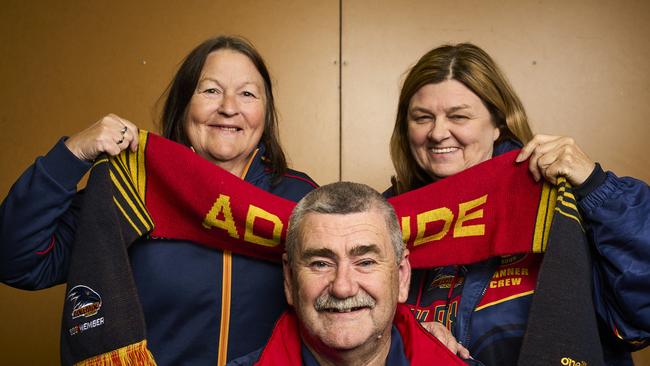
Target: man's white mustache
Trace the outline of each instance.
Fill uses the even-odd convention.
[[[359,293],[352,297],[341,299],[332,296],[326,292],[319,296],[316,300],[314,306],[317,311],[338,311],[343,312],[351,310],[355,308],[362,308],[367,307],[373,309],[376,305],[376,301],[368,294],[364,291],[360,291]]]

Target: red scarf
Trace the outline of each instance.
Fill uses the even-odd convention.
[[[425,330],[417,321],[406,305],[398,304],[393,324],[397,327],[403,341],[405,354],[412,366],[437,365],[443,366],[450,365],[466,365],[458,357],[454,355],[439,341]],[[283,314],[276,324],[270,339],[260,356],[255,366],[270,366],[275,365],[302,366],[301,349],[301,343],[296,316],[291,310]]]
[[[546,184],[537,183],[531,178],[526,164],[514,164],[515,151],[485,162],[458,174],[422,188],[390,199],[402,224],[407,245],[411,252],[411,265],[416,268],[477,262],[498,255],[544,251],[557,192]],[[155,225],[151,237],[181,238],[219,249],[268,260],[279,261],[282,254],[288,219],[295,203],[273,195],[250,184],[202,159],[186,147],[149,133],[137,154],[124,154],[119,157],[127,167]]]

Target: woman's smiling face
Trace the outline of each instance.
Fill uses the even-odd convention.
[[[411,153],[419,166],[434,180],[436,180],[453,175],[491,158],[493,150],[493,145],[499,136],[499,130],[493,122],[490,113],[480,98],[464,85],[452,79],[435,84],[428,84],[419,89],[410,100],[408,112],[408,136]]]
[[[263,78],[250,59],[242,53],[227,49],[223,49],[211,53],[206,59],[195,91],[189,103],[185,122],[185,128],[189,141],[197,153],[208,160],[238,176],[240,176],[263,134],[265,121],[266,97]]]

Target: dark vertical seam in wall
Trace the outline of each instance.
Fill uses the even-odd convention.
[[[343,62],[342,56],[343,54],[342,50],[343,44],[343,18],[342,14],[343,10],[342,5],[343,0],[339,0],[339,44],[338,67],[339,65],[338,96],[339,101],[338,105],[339,109],[338,113],[339,125],[339,175],[338,180],[341,181],[342,179],[342,174],[343,148],[343,109],[342,105],[343,101],[342,92],[342,84]]]

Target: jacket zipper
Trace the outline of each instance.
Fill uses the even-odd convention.
[[[480,296],[477,300],[478,301],[474,306],[471,311],[470,316],[468,317],[466,329],[467,330],[464,339],[458,342],[464,346],[469,345],[471,330],[471,323],[476,306],[481,300],[484,296],[486,292],[489,285],[491,279],[495,271],[491,271],[491,275],[490,276],[485,283],[483,287],[483,289]],[[467,277],[467,273],[466,272],[465,277]]]

